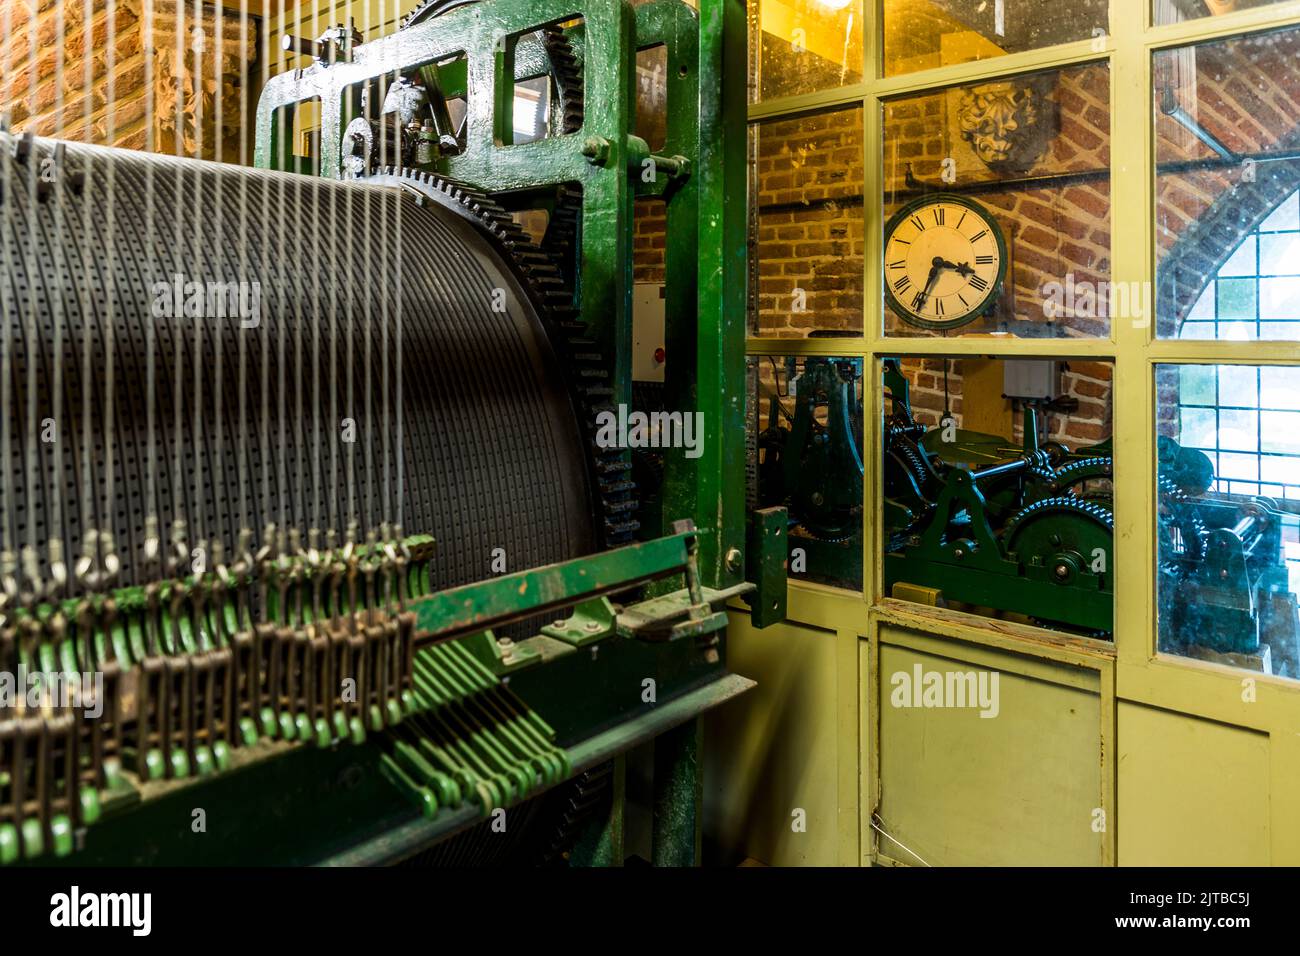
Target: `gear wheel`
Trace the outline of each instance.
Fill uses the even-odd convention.
[[[915,443],[908,439],[900,436],[897,440],[891,443],[890,450],[896,453],[905,464],[918,487],[923,488],[929,476],[929,471]]]
[[[443,15],[451,10],[478,1],[476,0],[426,0],[426,2],[419,4],[405,17],[400,22],[399,29],[405,29],[418,23]]]
[[[1033,503],[1015,514],[1007,523],[1004,529],[1004,540],[1010,552],[1016,550],[1010,546],[1031,522],[1041,520],[1045,515],[1066,513],[1079,515],[1089,519],[1113,534],[1114,524],[1113,513],[1102,505],[1069,496],[1056,496]]]
[[[1158,478],[1161,536],[1161,560],[1170,558],[1174,552],[1172,529],[1179,530],[1184,555],[1193,560],[1199,560],[1204,554],[1207,530],[1197,510],[1195,503],[1172,478],[1162,473]]]
[[[1089,481],[1098,480],[1109,480],[1113,475],[1113,460],[1106,457],[1095,457],[1075,460],[1055,470],[1051,480],[1052,491],[1058,494],[1063,491],[1073,489]]]
[[[591,453],[594,483],[600,498],[600,514],[603,544],[607,548],[631,542],[640,524],[633,517],[638,506],[635,483],[631,480],[632,462],[618,449],[599,448],[595,440],[596,414],[608,409],[614,392],[609,383],[608,363],[585,333],[586,328],[551,258],[533,242],[507,211],[485,193],[438,174],[387,167],[360,182],[403,187],[442,204],[481,227],[517,267],[517,274],[532,296],[563,359],[569,367],[579,419]]]
[[[1009,520],[1003,532],[1004,550],[1026,564],[1034,560],[1051,570],[1055,580],[1062,585],[1071,584],[1086,567],[1096,548],[1110,554],[1114,539],[1114,513],[1103,504],[1068,495],[1044,499],[1027,506]],[[1111,631],[1071,628],[1072,632],[1091,637],[1109,640]],[[1060,628],[1060,622],[1033,618],[1040,626]]]
[[[576,132],[582,127],[584,119],[584,86],[582,73],[570,42],[560,27],[551,25],[533,35],[540,35],[551,65],[559,102],[558,107],[562,119],[561,132],[567,134]],[[478,2],[478,0],[427,0],[409,13],[400,23],[399,29],[405,29],[437,18],[455,9]]]
[[[1085,563],[1098,547],[1109,553],[1113,546],[1114,524],[1113,513],[1103,505],[1071,496],[1058,496],[1034,502],[1015,514],[1007,523],[1003,532],[1003,545],[1006,552],[1017,556],[1023,564],[1035,559],[1052,569],[1053,575],[1062,584],[1068,583],[1086,568]]]
[[[539,32],[551,65],[560,114],[562,118],[560,133],[565,134],[577,133],[585,122],[585,90],[583,73],[568,37],[559,26],[551,26]],[[565,287],[571,296],[576,292],[576,251],[579,237],[582,206],[582,191],[576,186],[562,184],[557,188],[553,208],[539,246],[551,257],[558,268]],[[454,9],[475,3],[479,0],[426,0],[405,17],[399,27],[403,29],[435,19]]]

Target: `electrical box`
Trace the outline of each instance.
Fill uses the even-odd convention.
[[[1052,399],[1058,396],[1060,379],[1057,361],[1052,360],[1005,360],[1004,365],[1003,397],[1010,399]]]
[[[632,373],[634,381],[662,383],[664,379],[665,354],[664,350],[665,318],[664,285],[655,283],[638,283],[634,285],[633,302],[633,338]]]

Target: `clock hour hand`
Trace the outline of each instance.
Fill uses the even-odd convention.
[[[974,270],[969,263],[964,262],[959,264],[943,260],[941,267],[955,271],[960,275],[967,276],[974,274]]]

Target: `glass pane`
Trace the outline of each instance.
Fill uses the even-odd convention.
[[[1217,415],[1214,409],[1188,408],[1183,411],[1183,430],[1184,440],[1190,447],[1207,448],[1214,448],[1217,431]]]
[[[1296,376],[1292,369],[1285,367],[1265,367],[1260,370],[1261,403],[1263,408],[1279,410],[1300,410],[1300,392],[1295,389]]]
[[[1253,277],[1259,274],[1257,257],[1258,239],[1254,236],[1249,236],[1238,248],[1236,252],[1226,261],[1219,271],[1220,277],[1239,277],[1244,276]]]
[[[1188,365],[1181,368],[1181,390],[1183,403],[1213,406],[1217,403],[1217,386],[1214,366]]]
[[[1300,90],[1291,88],[1300,51],[1300,29],[1230,39],[1157,52],[1153,62],[1153,100],[1156,132],[1158,261],[1156,297],[1156,330],[1161,338],[1244,340],[1300,340],[1300,164],[1281,161],[1300,159],[1295,143],[1300,124]],[[1201,3],[1180,4],[1190,10]]]
[[[861,81],[863,60],[861,0],[749,0],[750,42],[750,102],[843,87]]]
[[[1158,505],[1158,638],[1160,651],[1233,666],[1245,671],[1300,678],[1300,628],[1295,598],[1300,579],[1300,412],[1295,410],[1300,392],[1300,368],[1278,367],[1157,365]],[[1211,389],[1208,383],[1218,384],[1220,409],[1202,408]],[[1254,396],[1252,408],[1228,408]],[[1278,400],[1287,402],[1285,409],[1271,406]]]
[[[751,457],[751,499],[761,507],[784,506],[790,511],[788,577],[859,591],[862,587],[862,509],[863,493],[862,360],[858,358],[750,356],[749,365],[751,403],[748,410]]]
[[[1080,634],[1108,637],[1113,628],[1112,366],[1106,363],[901,356],[884,360],[879,367],[885,394],[882,461],[884,552],[883,565],[885,595]]]
[[[1300,456],[1300,412],[1265,411],[1261,414],[1260,431],[1263,445],[1262,450],[1267,453]]]
[[[1256,407],[1258,399],[1258,370],[1249,366],[1220,366],[1218,373],[1219,394],[1218,401],[1222,407]]]
[[[1260,276],[1300,276],[1300,231],[1266,234],[1260,236],[1259,271]]]
[[[1282,231],[1289,231],[1293,232],[1300,228],[1300,196],[1293,194],[1282,202],[1278,207],[1261,225],[1261,232]]]
[[[1140,288],[1117,287],[1110,282],[1109,68],[1103,63],[891,99],[883,108],[885,188],[884,217],[885,333],[902,336],[1001,332],[1023,337],[1107,336],[1113,313],[1150,312]]]
[[[1291,320],[1300,318],[1300,277],[1268,277],[1260,280],[1260,299],[1261,319],[1266,321]]]
[[[1222,410],[1219,416],[1218,424],[1220,447],[1236,451],[1255,452],[1259,450],[1259,434],[1260,420],[1258,412],[1251,410]]]
[[[1157,25],[1166,25],[1209,16],[1219,16],[1244,10],[1267,6],[1286,0],[1154,0],[1153,19]]]
[[[1216,283],[1217,307],[1217,317],[1219,321],[1250,320],[1255,318],[1258,308],[1256,283],[1254,278],[1247,279],[1224,279]]]
[[[829,334],[861,335],[863,318],[864,245],[862,108],[856,107],[796,119],[753,124],[750,129],[751,303],[751,330],[758,335],[801,337]]]
[[[886,76],[984,59],[1095,37],[1102,51],[1108,24],[1108,0],[1077,0],[1065,5],[1053,0],[884,0],[884,49]]]

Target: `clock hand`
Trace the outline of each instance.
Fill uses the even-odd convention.
[[[974,270],[969,263],[965,262],[958,264],[944,260],[941,267],[955,271],[960,275],[967,276],[974,274]]]
[[[920,299],[915,307],[918,311],[923,308],[930,295],[930,292],[938,278],[939,273],[942,267],[941,259],[937,257],[933,260],[933,264],[928,276],[926,284],[920,295]]]

